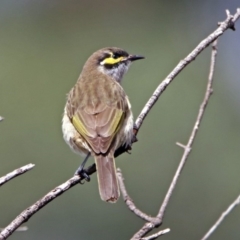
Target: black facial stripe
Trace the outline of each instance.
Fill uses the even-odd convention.
[[[116,58],[121,57],[128,57],[129,54],[127,52],[123,51],[115,51],[117,52],[113,52],[113,53]]]
[[[98,64],[99,64],[107,58],[113,57],[111,58],[118,59],[120,57],[128,57],[129,55],[128,53],[122,50],[110,49],[112,48],[108,49],[111,53],[105,52],[98,60]],[[105,67],[111,69],[109,68],[117,67],[120,63],[121,62],[114,64],[104,64]]]
[[[116,67],[118,67],[120,63],[115,63],[117,64],[104,64],[104,67],[108,69],[118,68]]]
[[[113,53],[113,56],[111,56],[115,59],[116,59],[122,56],[123,55],[121,55],[118,53]]]

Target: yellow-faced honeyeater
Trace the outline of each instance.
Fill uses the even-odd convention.
[[[110,47],[99,50],[92,54],[86,62],[78,79],[75,85],[68,94],[62,122],[63,135],[66,142],[75,152],[80,153],[86,156],[83,164],[78,169],[75,173],[81,175],[85,162],[90,155],[94,157],[96,165],[98,178],[99,190],[101,199],[108,202],[116,202],[120,195],[116,171],[114,156],[115,150],[124,145],[130,145],[133,135],[133,117],[129,100],[121,85],[121,81],[124,75],[127,71],[131,63],[136,60],[145,58],[138,55],[132,55],[121,49],[114,47]]]

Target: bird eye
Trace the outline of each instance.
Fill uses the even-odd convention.
[[[116,53],[113,53],[112,56],[112,58],[116,59],[120,57],[120,54]]]

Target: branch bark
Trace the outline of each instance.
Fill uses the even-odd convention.
[[[240,204],[240,194],[234,201],[231,205],[229,205],[227,209],[224,211],[216,222],[209,230],[204,236],[201,240],[205,240],[209,238],[212,233],[218,228],[223,221],[227,215],[228,215],[232,212],[234,208]]]
[[[10,180],[18,176],[23,174],[28,171],[32,169],[35,165],[30,163],[30,164],[24,166],[17,169],[15,169],[15,170],[0,178],[0,186],[1,186],[6,183]]]

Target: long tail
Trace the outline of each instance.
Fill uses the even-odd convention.
[[[102,200],[108,202],[115,203],[118,199],[120,195],[120,194],[117,177],[114,157],[112,152],[110,151],[107,156],[101,155],[96,155],[95,158],[96,165],[97,169],[98,181],[100,195]]]

